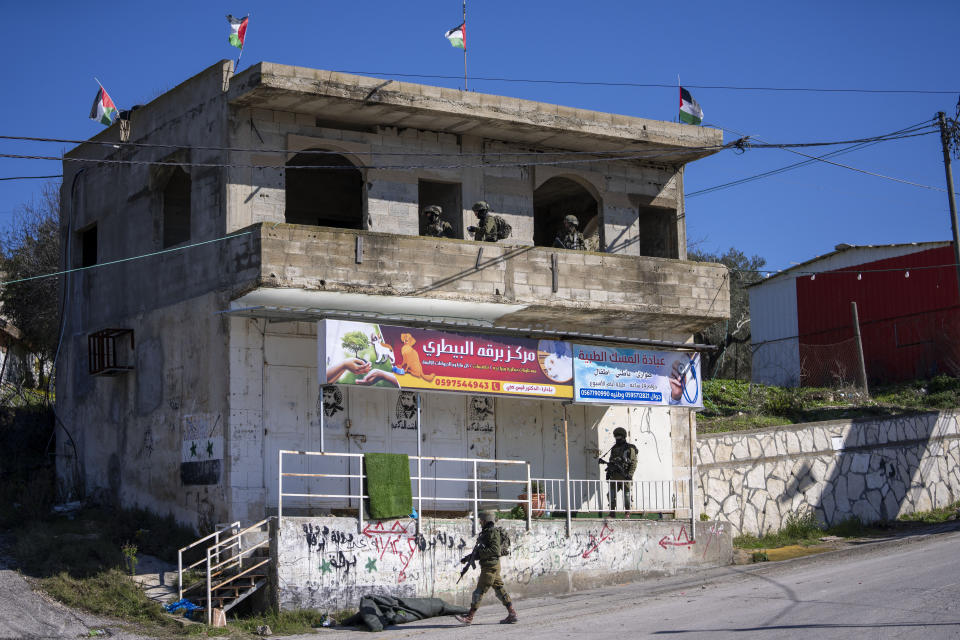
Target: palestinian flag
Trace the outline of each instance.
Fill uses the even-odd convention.
[[[689,92],[680,86],[680,110],[679,117],[680,121],[688,124],[699,125],[703,119],[703,112],[699,104],[694,100]]]
[[[463,49],[465,50],[465,23],[464,23],[446,32],[445,36],[453,47]]]
[[[89,115],[90,119],[97,121],[107,126],[111,125],[117,110],[112,100],[102,86],[101,86],[97,93]]]
[[[242,50],[244,44],[245,36],[248,24],[249,16],[239,19],[229,14],[226,16],[230,24],[231,30],[229,38],[230,45]]]

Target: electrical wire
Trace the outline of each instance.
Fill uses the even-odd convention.
[[[239,232],[241,233],[230,234],[213,239],[194,243],[180,247],[176,247],[125,258],[110,261],[82,267],[75,268],[13,280],[0,282],[0,286],[5,286],[40,279],[74,273],[141,259],[174,252],[227,240],[251,234],[251,231]]]
[[[684,194],[686,198],[695,197],[767,177],[771,176],[814,163],[819,160],[847,153],[877,144],[879,141],[857,143],[847,148],[834,151],[821,156],[815,157],[758,174]],[[929,121],[924,121],[905,128],[893,133],[905,133],[915,131],[924,126]],[[749,135],[735,130],[717,125],[738,135],[745,136]]]
[[[55,175],[29,176],[20,176],[0,177],[0,181],[24,180],[33,179],[45,179],[62,178],[62,174]]]
[[[682,87],[690,89],[752,91],[801,92],[893,94],[946,95],[956,95],[958,90],[882,89],[852,88],[783,87],[718,85],[705,85],[684,83]],[[495,77],[467,76],[467,80],[497,82],[592,86],[678,89],[677,84],[657,83],[643,83],[619,81],[593,81]],[[384,76],[459,80],[465,76],[430,74],[420,74],[362,71],[330,70],[334,73],[373,76]]]

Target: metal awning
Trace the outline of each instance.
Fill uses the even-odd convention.
[[[520,336],[538,339],[550,339],[605,344],[622,344],[667,349],[701,352],[713,352],[718,348],[713,345],[636,338],[612,334],[575,332],[546,329],[534,326],[508,326],[499,321],[507,315],[526,309],[528,305],[460,301],[408,296],[389,296],[283,288],[259,288],[232,301],[229,308],[217,313],[237,317],[262,318],[272,322],[315,321],[327,319],[363,321],[434,329]]]

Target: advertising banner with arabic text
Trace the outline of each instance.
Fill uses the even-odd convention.
[[[703,407],[699,355],[694,353],[644,350],[573,344],[574,377],[574,402],[584,403]]]
[[[467,393],[481,395],[494,394],[559,399],[570,399],[573,394],[573,368],[570,343],[497,335],[479,335],[351,321],[323,320],[318,322],[318,358],[321,370],[320,380],[325,383]]]

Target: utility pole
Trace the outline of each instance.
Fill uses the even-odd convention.
[[[946,182],[951,220],[955,266],[957,272],[958,292],[960,292],[960,235],[958,235],[958,227],[951,164],[949,144],[950,136],[948,132],[946,120],[944,112],[938,112],[938,116],[944,160],[946,177]]]

